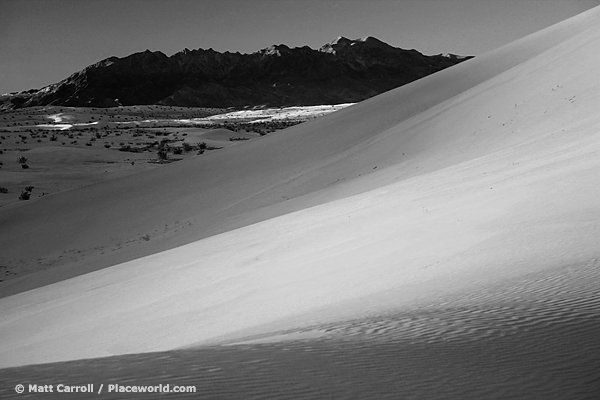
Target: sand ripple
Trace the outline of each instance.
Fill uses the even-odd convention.
[[[0,374],[0,398],[11,397],[16,383],[58,384],[113,383],[136,385],[167,383],[174,385],[196,385],[198,392],[196,396],[174,394],[162,395],[169,398],[196,397],[202,398],[273,399],[354,398],[457,399],[600,399],[600,262],[595,259],[584,263],[533,274],[414,309],[383,315],[275,333],[271,335],[249,338],[245,343],[181,351],[133,355],[5,369]],[[102,398],[119,398],[124,396],[103,394]]]

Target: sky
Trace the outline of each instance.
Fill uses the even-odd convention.
[[[251,53],[274,44],[285,44],[291,47],[308,46],[316,48],[341,36],[351,39],[373,36],[396,47],[415,49],[425,54],[451,53],[477,56],[599,5],[599,0],[304,0],[0,0],[0,93],[40,88],[59,81],[91,64],[112,56],[122,57],[148,49],[171,55],[186,48]]]

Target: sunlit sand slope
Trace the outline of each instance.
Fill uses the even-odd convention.
[[[500,150],[512,152],[511,146],[524,144],[536,137],[545,147],[554,145],[544,137],[554,138],[566,128],[571,134],[588,135],[579,125],[587,126],[595,111],[592,105],[596,88],[595,57],[597,11],[592,11],[490,53],[322,118],[258,140],[153,171],[52,196],[0,210],[0,265],[37,265],[41,268],[65,266],[24,280],[14,280],[0,284],[0,296],[5,296],[78,274],[126,261],[295,210],[335,199],[481,157]],[[388,174],[372,174],[386,167],[394,167]],[[297,197],[312,193],[316,195],[294,201]],[[368,174],[369,180],[353,181]],[[524,147],[521,156],[530,157]]]
[[[423,303],[398,312],[283,331],[247,338],[243,343],[167,352],[130,355],[4,369],[0,375],[0,397],[11,397],[15,383],[43,385],[66,381],[73,386],[94,383],[95,391],[104,382],[103,398],[123,398],[121,393],[107,393],[108,384],[133,385],[167,384],[196,387],[196,395],[167,394],[172,398],[241,399],[307,399],[322,398],[341,399],[390,398],[463,399],[467,398],[496,399],[595,399],[600,391],[600,341],[598,337],[600,301],[597,296],[597,283],[600,276],[599,261],[591,261],[527,275],[429,303]],[[44,398],[61,398],[60,394],[44,394]],[[127,394],[132,398],[146,398],[148,394],[141,395]],[[77,398],[98,397],[94,394]],[[24,393],[23,398],[35,398]]]
[[[207,157],[72,192],[72,196],[56,196],[2,214],[3,224],[23,224],[1,239],[15,247],[46,235],[49,243],[30,251],[39,256],[62,246],[87,247],[112,235],[143,234],[174,219],[191,224],[187,228],[155,239],[154,246],[166,246],[217,233],[204,239],[0,300],[0,366],[10,366],[171,349],[192,345],[233,341],[283,330],[357,319],[356,329],[394,341],[413,338],[434,342],[485,341],[488,314],[492,336],[536,319],[535,306],[525,302],[532,296],[553,309],[549,318],[560,321],[551,335],[573,334],[567,317],[571,308],[584,309],[592,316],[598,316],[598,303],[593,291],[577,288],[577,281],[565,281],[564,302],[552,300],[552,286],[571,265],[583,265],[590,281],[597,283],[600,228],[600,143],[598,101],[600,97],[600,9],[595,9],[497,51],[302,126]],[[545,292],[527,286],[505,296],[485,292],[470,299],[465,310],[451,302],[491,285],[517,281],[530,274],[551,285]],[[430,304],[448,321],[420,328],[418,315],[405,326],[401,315],[412,312],[418,304]],[[400,315],[378,327],[373,315]],[[145,251],[133,246],[120,252],[130,258]],[[581,339],[587,347],[596,344],[590,334]],[[503,307],[518,307],[503,315]],[[523,298],[525,311],[517,313]],[[355,358],[361,366],[367,359]]]

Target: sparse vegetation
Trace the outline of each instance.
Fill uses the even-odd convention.
[[[157,153],[158,158],[160,161],[164,161],[168,160],[168,152],[164,149],[160,149]]]
[[[27,186],[21,193],[19,197],[19,200],[29,200],[31,196],[32,190],[35,188],[32,186]]]
[[[236,141],[243,141],[259,137],[260,133],[264,134],[299,122],[278,121],[272,124],[267,121],[254,122],[252,117],[241,120],[230,120],[216,119],[214,123],[202,124],[179,121],[224,113],[224,109],[190,109],[178,107],[152,106],[108,108],[63,108],[50,106],[42,108],[29,108],[10,111],[0,117],[0,154],[16,154],[13,159],[25,170],[42,174],[59,172],[62,165],[69,164],[69,172],[91,171],[89,183],[95,182],[101,176],[112,180],[113,174],[101,175],[97,173],[111,172],[123,165],[145,165],[138,168],[131,168],[131,172],[143,171],[148,164],[164,164],[225,147]],[[100,154],[98,159],[81,161],[78,151],[94,146],[95,141],[106,149],[115,149],[130,153],[152,153],[152,157],[145,157],[141,154],[134,161],[122,153],[103,151],[104,157]],[[67,154],[72,154],[58,164],[47,167],[48,160],[46,156],[39,159],[24,152],[43,146],[51,148],[60,143],[61,147],[56,147],[44,154],[52,155],[55,150],[57,158]],[[2,196],[1,206],[20,200],[31,198],[31,190],[21,190],[5,185],[16,196]],[[193,139],[202,137],[201,133],[208,129],[227,129],[231,131],[227,136],[214,135],[206,142]],[[60,121],[48,122],[48,115],[66,113],[68,122],[74,125],[64,130]],[[62,182],[59,190],[81,186],[81,182],[74,181]],[[90,126],[81,125],[92,119],[103,125]],[[0,166],[3,170],[8,168],[0,161]],[[112,165],[110,170],[104,167],[107,163]],[[31,168],[32,158],[37,168]],[[54,124],[45,127],[39,124]],[[128,122],[138,120],[139,124]],[[151,122],[141,122],[145,120],[154,120]]]
[[[28,169],[29,167],[29,165],[27,163],[27,158],[23,156],[19,156],[21,157],[17,158],[17,162],[20,164],[23,169]]]

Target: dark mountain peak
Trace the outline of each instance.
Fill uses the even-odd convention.
[[[376,43],[387,44],[376,38],[372,36],[367,36],[364,38],[360,38],[355,41],[358,41],[368,43]]]
[[[387,50],[391,50],[396,49],[396,48],[376,38],[371,36],[367,36],[367,37],[361,39],[357,39],[354,43],[361,43],[366,47],[373,48],[377,48]]]
[[[321,52],[337,54],[349,51],[360,51],[368,49],[379,49],[387,51],[402,50],[394,47],[374,37],[370,36],[353,40],[351,40],[342,36],[340,36],[333,41],[322,46],[319,50]]]
[[[341,45],[341,46],[349,44],[353,41],[343,36],[338,36],[335,40],[330,43],[333,45]]]
[[[279,106],[333,104],[357,102],[405,84],[463,61],[467,58],[450,54],[425,56],[415,50],[405,50],[391,46],[372,36],[353,40],[341,36],[317,50],[307,46],[291,48],[284,44],[273,45],[251,54],[244,54],[201,49],[193,50],[186,48],[170,57],[159,51],[146,50],[123,57],[110,57],[87,67],[63,80],[40,89],[12,94],[0,98],[0,109],[49,105],[108,107],[119,105],[133,105],[156,104],[196,107],[240,107],[260,105]]]
[[[144,57],[153,58],[169,58],[164,53],[160,51],[155,51],[147,50],[142,53],[135,53],[132,55],[139,55],[139,56],[143,55]]]
[[[319,51],[326,53],[334,53],[340,49],[348,47],[352,42],[352,40],[342,36],[338,36],[336,39],[331,42],[325,44],[319,48]]]
[[[280,45],[272,45],[259,51],[258,53],[262,55],[271,56],[281,56],[284,54],[288,54],[291,50],[289,47],[283,44],[278,44]]]

